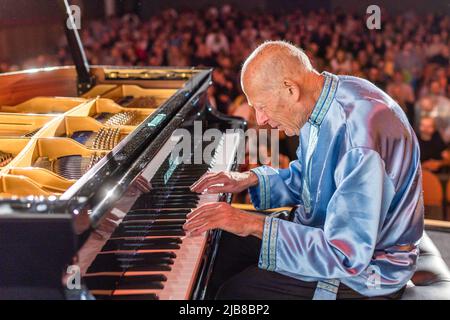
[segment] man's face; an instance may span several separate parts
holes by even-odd
[[[273,128],[276,128],[285,132],[289,136],[299,135],[301,127],[305,124],[307,120],[304,112],[305,108],[295,108],[295,101],[292,101],[283,94],[283,90],[260,90],[252,88],[252,89],[247,90],[246,94],[249,105],[254,108],[258,125],[269,125]]]
[[[435,126],[434,121],[432,118],[422,118],[420,122],[420,133],[422,137],[430,137],[434,134],[435,130]]]
[[[440,86],[439,82],[435,81],[433,81],[430,86],[430,90],[432,94],[439,95],[440,93]]]
[[[433,106],[434,107],[432,102],[431,99],[427,98],[422,98],[420,105],[421,109],[425,112],[430,112],[433,110]]]

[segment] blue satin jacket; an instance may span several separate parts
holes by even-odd
[[[338,76],[324,72],[325,84],[309,120],[301,130],[299,147],[297,151],[298,159],[291,162],[288,169],[275,169],[264,165],[253,170],[258,176],[259,184],[249,190],[253,204],[259,209],[298,205],[293,222],[266,217],[259,261],[259,267],[306,281],[337,280],[366,296],[385,295],[397,291],[410,280],[414,272],[418,255],[418,244],[423,234],[423,205],[419,147],[416,137],[405,115],[396,102],[380,89],[366,80],[350,76]]]

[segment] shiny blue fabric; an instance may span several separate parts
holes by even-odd
[[[397,103],[381,90],[368,81],[350,76],[340,76],[324,73],[325,77],[332,80],[326,82],[309,122],[300,131],[300,146],[297,151],[298,160],[292,161],[288,169],[276,169],[266,166],[253,169],[259,179],[259,185],[249,189],[252,201],[256,208],[263,209],[298,205],[293,222],[267,217],[264,228],[259,267],[306,281],[315,281],[336,279],[367,297],[390,294],[402,288],[414,274],[418,254],[418,244],[423,234],[423,206],[419,149],[417,139],[404,113]],[[317,142],[308,165],[305,158],[307,153],[310,132],[317,132]],[[317,109],[325,108],[320,121],[316,121]],[[308,198],[310,208],[305,210],[305,193]],[[337,86],[330,90],[333,81]],[[316,126],[317,130],[311,131],[311,126]]]

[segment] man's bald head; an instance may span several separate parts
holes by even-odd
[[[243,65],[241,73],[241,85],[244,91],[245,86],[256,86],[263,89],[272,89],[281,86],[283,79],[288,78],[295,79],[304,73],[314,70],[309,59],[302,50],[287,42],[281,41],[267,41],[254,50],[250,56],[246,60]]]
[[[278,128],[290,136],[298,134],[310,115],[323,86],[324,77],[314,69],[305,53],[300,49],[286,42],[280,41],[269,41],[261,45],[248,57],[243,66],[241,76],[242,88],[247,98],[248,104],[254,108],[258,125],[269,125],[273,128]]]

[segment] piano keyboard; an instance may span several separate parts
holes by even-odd
[[[240,137],[237,133],[227,133],[222,136],[210,164],[180,164],[173,170],[174,164],[167,159],[179,139],[169,139],[142,173],[146,180],[151,182],[151,192],[142,194],[136,201],[94,259],[84,275],[84,279],[91,292],[99,299],[189,299],[193,291],[197,272],[201,266],[202,258],[208,239],[209,232],[197,237],[187,237],[182,227],[190,210],[208,202],[217,202],[220,195],[192,193],[189,188],[201,175],[208,171],[214,172],[224,170],[230,170],[234,160]]]

